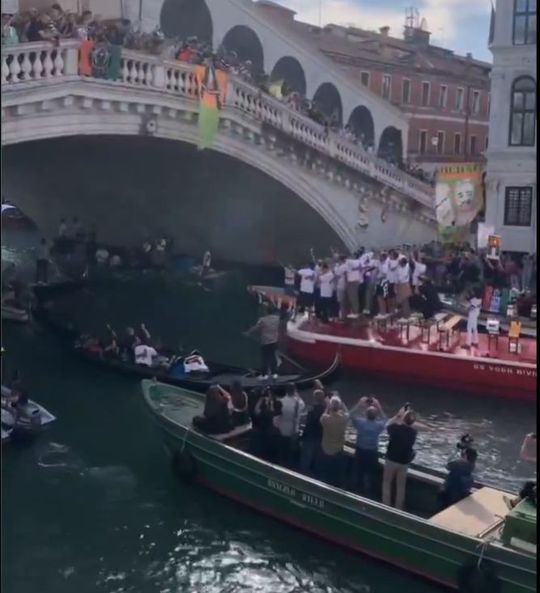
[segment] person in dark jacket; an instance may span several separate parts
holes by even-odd
[[[314,474],[318,459],[320,455],[320,451],[322,436],[322,426],[320,420],[322,415],[325,411],[327,403],[324,391],[317,389],[313,392],[313,403],[307,414],[305,426],[302,434],[301,441],[300,472],[310,475]]]
[[[477,457],[477,451],[473,448],[467,447],[461,451],[459,457],[450,461],[447,465],[448,473],[443,489],[439,496],[442,510],[456,503],[470,495],[474,484],[474,479],[473,474]]]

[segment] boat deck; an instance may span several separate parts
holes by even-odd
[[[420,352],[442,352],[464,357],[484,358],[490,360],[498,360],[507,362],[536,364],[536,340],[522,336],[519,341],[521,352],[517,353],[510,352],[508,337],[502,335],[495,339],[490,339],[487,334],[479,334],[479,346],[474,346],[469,349],[465,347],[467,337],[466,332],[456,331],[451,333],[448,346],[444,340],[442,351],[439,331],[434,327],[430,328],[429,341],[424,340],[420,327],[410,325],[408,340],[405,330],[401,331],[397,325],[390,326],[386,331],[377,329],[374,324],[357,320],[340,323],[333,322],[324,324],[314,318],[299,323],[296,329],[321,336],[376,342],[383,346],[404,348]]]

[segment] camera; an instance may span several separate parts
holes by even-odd
[[[410,402],[406,402],[403,407],[403,410],[407,411],[410,410],[411,406]]]
[[[471,446],[474,442],[474,440],[469,433],[467,433],[461,437],[459,441],[456,445],[457,449],[461,451],[463,451],[471,447]]]
[[[369,405],[372,405],[374,401],[373,397],[372,396],[368,396],[366,399],[366,403]]]

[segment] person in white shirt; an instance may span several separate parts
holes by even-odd
[[[482,301],[477,294],[473,293],[468,300],[467,334],[467,342],[464,346],[468,348],[472,346],[478,346],[478,321],[481,309]]]
[[[412,284],[414,292],[418,295],[419,288],[422,282],[421,282],[420,278],[426,275],[427,267],[425,263],[423,263],[421,254],[417,252],[414,252],[412,260],[414,264],[414,269],[412,275]]]
[[[336,279],[336,297],[339,310],[338,315],[340,320],[344,320],[347,313],[347,265],[345,256],[340,256],[338,262],[334,268],[334,272]]]
[[[350,308],[349,318],[358,318],[359,310],[359,287],[362,280],[361,265],[358,253],[354,253],[346,262],[347,268],[347,297]]]
[[[286,387],[286,394],[281,400],[281,410],[279,415],[275,417],[274,424],[279,433],[280,438],[279,455],[279,460],[281,464],[288,467],[292,467],[295,462],[295,457],[297,450],[301,419],[305,413],[306,407],[305,403],[299,395],[294,384],[288,384]]]
[[[314,293],[316,277],[314,268],[314,264],[311,264],[301,269],[297,272],[300,277],[299,311],[302,313],[307,310],[311,314],[314,303]]]
[[[151,346],[144,344],[140,344],[134,347],[134,354],[135,364],[151,367],[153,366],[154,359],[158,356],[158,352]]]
[[[396,306],[396,285],[398,282],[398,276],[397,272],[399,263],[399,253],[395,250],[391,250],[388,257],[386,274],[389,286],[389,295],[387,299],[388,313],[394,313]]]
[[[327,323],[332,317],[332,311],[335,283],[335,278],[334,274],[327,264],[323,263],[319,277],[320,295],[320,303],[319,307],[320,313],[320,319],[323,323]]]
[[[403,256],[399,259],[396,274],[397,281],[395,286],[396,298],[396,304],[400,307],[402,316],[405,318],[409,317],[411,312],[410,309],[409,299],[412,293],[410,282],[410,267],[406,257]]]

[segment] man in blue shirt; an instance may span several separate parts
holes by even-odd
[[[355,461],[358,485],[360,492],[369,496],[375,497],[375,485],[380,473],[379,469],[378,452],[379,438],[386,425],[387,420],[380,403],[375,397],[362,397],[359,401],[350,411],[351,421],[357,432]]]

